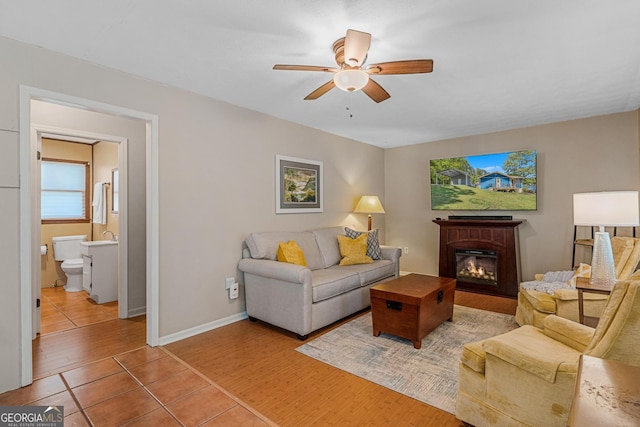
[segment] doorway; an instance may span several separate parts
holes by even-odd
[[[22,212],[20,226],[20,302],[21,308],[20,331],[20,352],[22,361],[21,378],[21,386],[29,385],[33,380],[32,350],[31,341],[35,336],[38,326],[38,295],[40,284],[40,238],[39,183],[34,177],[37,172],[38,145],[37,130],[32,127],[32,112],[31,101],[36,100],[58,105],[76,108],[80,111],[101,113],[113,117],[121,117],[141,122],[144,127],[144,137],[137,148],[142,150],[145,167],[145,179],[143,184],[145,213],[144,238],[145,243],[144,264],[146,268],[146,274],[143,280],[145,284],[146,340],[149,345],[154,346],[158,345],[159,336],[158,315],[159,272],[158,253],[158,186],[157,141],[158,117],[151,114],[26,86],[20,86],[20,211]],[[126,182],[126,163],[119,171],[120,189]],[[120,211],[124,210],[127,203],[125,197],[120,197]],[[124,263],[128,261],[127,250],[120,250]],[[125,230],[121,227],[120,234],[129,237],[129,229]]]
[[[43,212],[39,239],[43,249],[39,260],[41,268],[40,287],[34,285],[35,297],[40,300],[39,315],[34,316],[34,329],[41,337],[47,334],[69,330],[108,320],[132,317],[127,309],[128,283],[128,258],[119,256],[120,248],[128,246],[128,232],[121,233],[120,220],[122,215],[125,231],[127,224],[127,212],[113,203],[118,200],[114,195],[120,193],[120,180],[114,180],[114,171],[124,168],[127,163],[127,138],[100,134],[83,128],[93,128],[89,119],[99,123],[103,115],[91,112],[81,112],[74,108],[32,100],[32,134],[36,134],[38,150],[41,154],[40,167],[34,171],[34,185],[38,185],[42,180],[37,173],[45,170],[46,181],[51,187],[48,192],[48,203],[41,209],[34,207],[35,212]],[[102,280],[101,287],[92,296],[91,287],[91,268],[84,272],[83,263],[79,264],[81,270],[71,280],[62,268],[53,240],[60,240],[62,236],[84,236],[89,241],[111,240],[116,242],[107,246],[87,247],[87,251],[95,251],[107,256],[112,265],[107,269],[108,276],[96,279]],[[40,124],[46,120],[67,126],[70,121],[81,128],[77,129]],[[127,199],[127,181],[122,180],[123,200]],[[82,261],[83,257],[79,252],[71,257]],[[104,260],[97,260],[105,272]],[[108,129],[123,130],[107,125]],[[93,206],[99,198],[101,203],[97,206]],[[102,190],[96,192],[96,185]],[[87,190],[83,196],[81,189]]]

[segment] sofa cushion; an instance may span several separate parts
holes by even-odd
[[[296,241],[304,253],[307,266],[312,270],[325,267],[314,234],[310,232],[252,232],[245,240],[250,252],[252,258],[257,259],[262,259],[277,260],[277,254],[279,243],[292,240]]]
[[[312,270],[312,298],[314,303],[334,297],[360,287],[360,279],[357,273],[341,268],[331,268],[327,269]]]
[[[556,303],[553,297],[547,293],[539,291],[533,290],[528,290],[521,287],[520,290],[521,295],[531,304],[533,308],[541,312],[545,313],[554,314],[556,311]]]
[[[366,255],[368,235],[364,234],[355,239],[345,236],[337,236],[340,252],[342,258],[339,263],[341,266],[372,263],[372,259]]]
[[[395,275],[396,266],[392,261],[386,260],[380,260],[365,264],[357,264],[345,266],[334,266],[330,268],[357,273],[360,279],[361,287]]]
[[[310,230],[314,234],[323,262],[323,267],[326,268],[337,264],[341,261],[340,251],[337,239],[337,235],[344,235],[344,227],[340,226],[332,227]]]
[[[304,253],[298,244],[294,240],[290,240],[288,243],[280,242],[277,253],[277,260],[280,262],[284,262],[304,266],[306,266],[306,262],[305,258]]]
[[[357,231],[349,227],[345,227],[345,234],[349,237],[354,239],[358,237],[363,234],[368,234],[367,248],[366,255],[375,260],[382,260],[382,254],[379,242],[378,233],[378,229],[376,229],[366,232]]]

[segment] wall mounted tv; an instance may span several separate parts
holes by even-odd
[[[537,210],[537,159],[535,149],[509,152],[437,159],[430,160],[431,204],[432,210],[474,210],[490,211],[499,210],[518,211]]]

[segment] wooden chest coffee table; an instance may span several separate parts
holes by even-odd
[[[377,337],[383,332],[411,340],[415,349],[420,349],[424,337],[445,321],[452,321],[456,280],[452,278],[439,277],[415,274],[410,274],[396,279],[373,286],[370,290],[373,331],[373,335]]]

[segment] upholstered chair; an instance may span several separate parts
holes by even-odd
[[[596,329],[553,315],[544,318],[544,329],[526,325],[502,335],[464,345],[459,366],[459,383],[456,407],[457,418],[476,427],[491,426],[566,426],[573,398],[579,359],[581,354],[607,359],[611,359],[635,366],[640,366],[640,348],[637,343],[640,332],[640,281],[618,281],[614,286]]]
[[[516,322],[520,325],[532,325],[542,329],[544,318],[552,314],[578,322],[579,318],[578,309],[578,293],[575,287],[575,278],[571,279],[571,284],[554,289],[552,284],[543,282],[546,275],[540,274],[536,276],[536,281],[527,282],[520,284],[516,314]],[[640,261],[640,239],[636,238],[618,236],[611,239],[617,278],[621,280],[626,280],[631,278]],[[591,317],[599,317],[606,304],[607,299],[606,295],[585,292],[583,297],[584,303],[584,315]],[[578,271],[575,275],[581,275]]]

